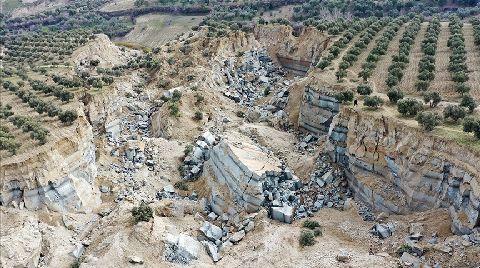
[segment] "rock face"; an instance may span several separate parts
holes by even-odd
[[[95,39],[89,42],[85,45],[74,51],[72,55],[72,60],[75,65],[89,65],[91,60],[99,60],[99,67],[112,67],[116,65],[126,64],[127,63],[130,52],[126,51],[123,51],[112,42],[110,40],[107,35],[101,34],[96,34]]]
[[[264,174],[268,171],[279,171],[280,162],[277,159],[270,157],[259,148],[249,143],[234,144],[227,140],[223,140],[211,150],[209,160],[205,162],[204,174],[207,178],[212,176],[214,180],[210,181],[211,190],[210,199],[213,211],[218,215],[222,215],[233,202],[249,211],[257,211],[262,204],[264,200],[262,185],[265,178]]]
[[[0,204],[5,205],[19,205],[31,210],[36,210],[45,207],[55,211],[90,211],[100,203],[98,191],[93,185],[97,170],[95,163],[95,147],[93,143],[93,136],[91,126],[81,116],[73,129],[74,133],[40,147],[38,150],[3,160],[0,165],[0,185],[1,189]]]
[[[337,162],[344,166],[350,187],[354,192],[356,197],[370,205],[376,210],[397,213],[407,213],[411,211],[422,211],[439,207],[449,207],[452,220],[452,231],[457,234],[470,234],[472,230],[480,225],[480,203],[479,154],[462,145],[429,135],[418,130],[404,125],[392,118],[378,117],[362,114],[345,107],[332,121],[328,135],[329,144],[327,149],[332,157]]]
[[[305,75],[312,65],[319,61],[318,60],[321,54],[330,42],[330,38],[313,27],[305,27],[298,29],[293,29],[289,26],[267,25],[260,25],[255,28],[255,36],[261,44],[267,46],[270,55],[275,55],[279,63],[286,69],[298,75]]]
[[[327,134],[330,125],[332,121],[334,116],[339,112],[340,105],[336,99],[319,93],[319,91],[306,87],[305,90],[300,108],[298,121],[298,125],[301,130],[305,130],[316,134],[321,135]]]

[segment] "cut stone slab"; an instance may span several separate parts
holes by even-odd
[[[205,221],[200,229],[201,232],[210,240],[214,242],[221,239],[223,234],[222,229],[219,227],[210,223],[207,221]]]
[[[294,207],[288,206],[286,205],[282,207],[272,207],[272,219],[287,223],[289,223],[289,224],[293,222],[294,212]]]
[[[165,256],[168,261],[178,263],[187,264],[191,261],[198,258],[198,252],[200,248],[201,244],[195,239],[185,234],[181,234],[177,236],[171,234],[167,234],[165,241],[166,245]]]

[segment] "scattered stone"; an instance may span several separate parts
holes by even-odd
[[[249,232],[253,230],[255,225],[254,221],[249,221],[244,230],[247,232]]]
[[[419,267],[421,263],[421,260],[418,258],[406,252],[404,252],[401,257],[400,259],[403,264],[407,266]]]
[[[271,210],[272,219],[287,223],[289,223],[289,224],[293,222],[294,210],[294,208],[290,206],[284,206],[282,207],[272,207]]]
[[[129,258],[129,262],[133,264],[143,264],[144,262],[145,261],[141,258],[136,256],[130,256]]]
[[[219,254],[217,246],[213,243],[209,241],[202,241],[202,243],[204,246],[207,252],[214,262],[218,262],[221,258],[220,254]]]
[[[163,191],[167,193],[174,193],[176,192],[174,186],[173,186],[169,184],[170,185],[167,185],[163,187]]]
[[[380,238],[384,239],[391,236],[395,228],[393,224],[389,223],[387,224],[377,224],[371,229],[373,234],[379,237]]]
[[[76,258],[80,258],[83,254],[85,250],[84,244],[83,246],[81,243],[77,243],[74,248],[70,253],[70,255]]]
[[[243,230],[240,231],[235,233],[231,236],[229,240],[234,244],[236,244],[240,241],[245,237],[245,231]]]
[[[187,235],[183,234],[177,236],[171,235],[173,234],[168,234],[166,238],[165,253],[165,260],[176,263],[187,264],[193,260],[198,258],[198,251],[200,247],[199,242],[193,238]]]
[[[205,221],[200,229],[200,230],[207,238],[213,242],[214,242],[221,239],[223,234],[222,229],[219,227],[210,223],[207,221]]]
[[[108,193],[110,192],[110,188],[107,186],[102,185],[101,187],[100,185],[100,192],[103,193]]]
[[[342,252],[344,251],[340,252],[336,257],[336,260],[339,262],[347,263],[348,262],[352,259],[351,258],[347,252]]]
[[[218,216],[213,212],[210,212],[207,217],[212,221],[216,220]]]
[[[451,247],[441,244],[436,244],[431,247],[435,250],[436,250],[443,253],[450,254],[452,253],[453,249]]]

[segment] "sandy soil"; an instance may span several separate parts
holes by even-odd
[[[448,23],[442,22],[441,24],[441,28],[438,40],[437,51],[435,58],[437,59],[435,64],[436,68],[435,78],[432,82],[430,86],[429,90],[439,92],[443,98],[454,99],[458,99],[458,95],[455,91],[454,87],[454,83],[451,79],[451,74],[448,69],[449,57],[451,53],[449,47],[447,47],[447,42],[450,35],[450,32],[448,27]]]
[[[377,66],[373,72],[372,77],[371,75],[370,81],[372,84],[375,91],[381,92],[385,92],[389,89],[386,84],[386,78],[388,74],[388,67],[392,62],[392,55],[398,54],[400,40],[408,24],[404,24],[399,30],[396,34],[394,38],[391,40],[388,48],[386,54],[382,56],[380,60],[377,62]]]
[[[399,86],[405,94],[417,95],[417,91],[415,85],[416,81],[418,80],[417,77],[419,70],[418,64],[423,55],[421,49],[421,45],[428,25],[427,21],[421,24],[421,27],[415,38],[415,42],[411,49],[409,57],[409,62],[406,67],[404,71],[404,76],[400,82]],[[386,85],[384,91],[387,91]],[[397,51],[394,53],[398,53],[398,49]]]
[[[470,24],[464,24],[463,32],[465,39],[465,48],[467,52],[467,61],[466,61],[469,72],[469,79],[468,84],[471,88],[470,94],[478,101],[480,101],[480,47],[474,44],[473,30],[473,26]]]

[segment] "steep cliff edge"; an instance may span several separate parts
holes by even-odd
[[[448,207],[453,221],[452,232],[459,234],[467,234],[480,225],[480,195],[479,164],[480,154],[464,146],[433,136],[411,127],[406,126],[397,120],[383,116],[379,117],[357,111],[344,106],[332,122],[328,136],[329,142],[327,149],[331,153],[335,160],[346,167],[350,186],[358,198],[369,204],[377,210],[398,213],[407,213],[413,211],[422,211],[438,207]]]
[[[285,68],[294,73],[300,75],[305,75],[313,64],[314,66],[318,61],[321,54],[326,48],[331,40],[331,38],[313,27],[303,27],[295,32],[291,26],[279,25],[260,25],[255,28],[255,37],[261,44],[266,46],[270,55],[275,56],[277,61]]]
[[[96,176],[95,153],[92,128],[84,117],[79,117],[73,126],[66,129],[61,137],[55,137],[52,141],[32,152],[32,151],[6,159],[2,159],[0,163],[0,186],[1,190],[0,201],[4,205],[24,206],[29,209],[36,210],[46,207],[51,210],[58,211],[90,211],[100,203],[98,191],[93,184]]]
[[[445,140],[404,124],[399,120],[341,106],[330,94],[328,88],[317,88],[305,87],[298,113],[298,129],[327,136],[326,150],[334,161],[342,165],[345,169],[350,187],[355,194],[356,198],[368,204],[377,211],[385,211],[401,214],[441,207],[449,209],[452,220],[452,231],[457,234],[467,234],[480,225],[480,153],[452,141]]]

